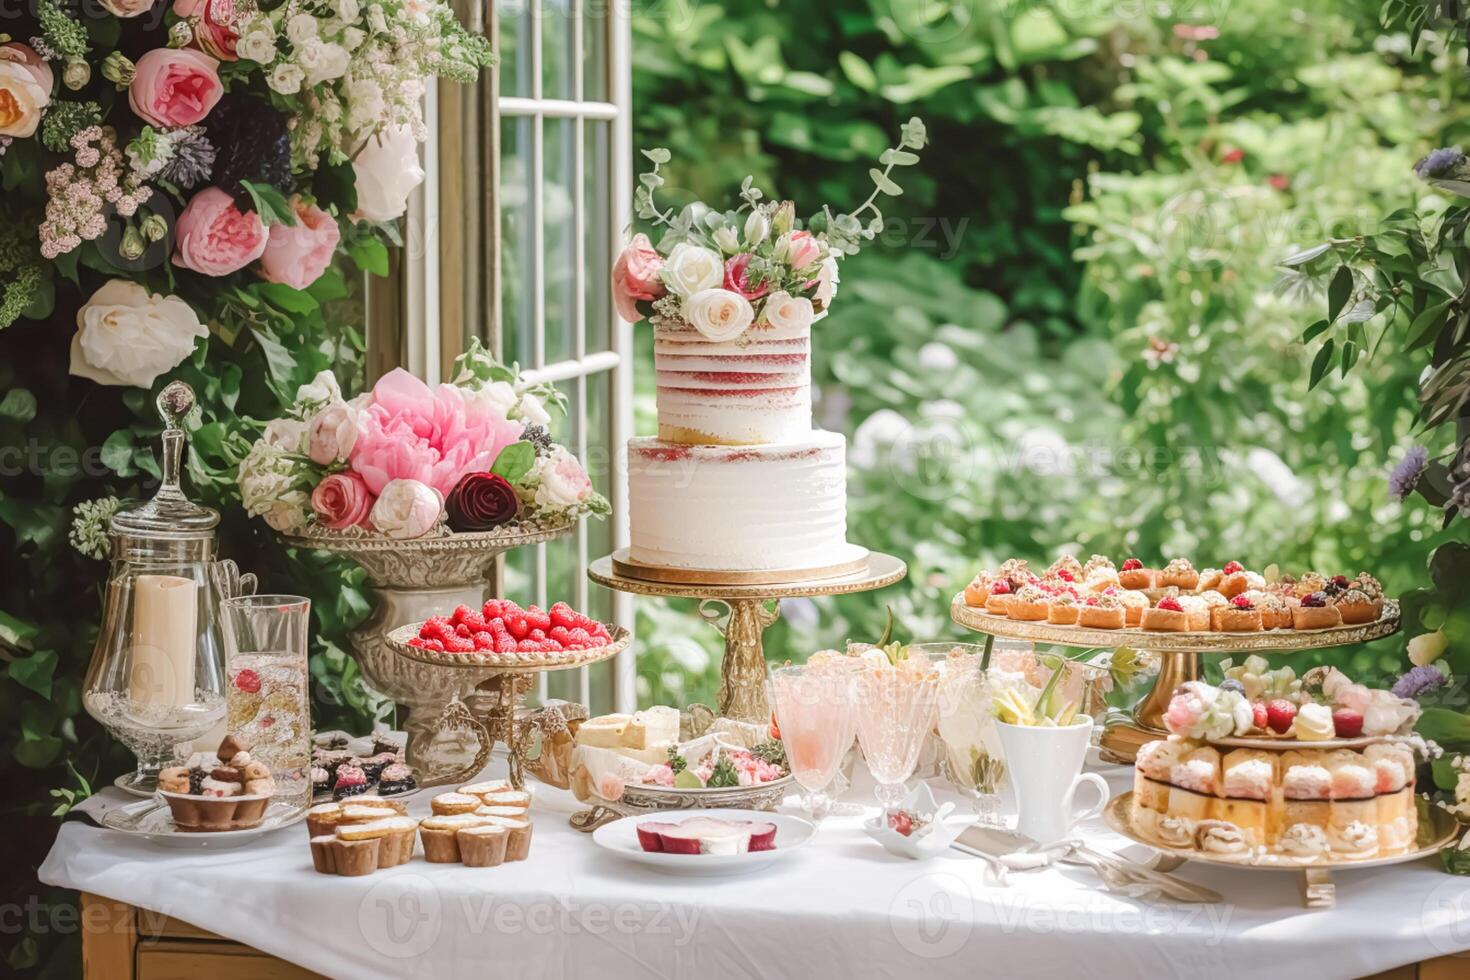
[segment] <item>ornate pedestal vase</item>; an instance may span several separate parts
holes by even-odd
[[[429,781],[434,773],[461,770],[465,763],[451,743],[435,739],[440,717],[453,699],[466,695],[490,676],[491,671],[443,670],[394,654],[386,638],[396,628],[437,615],[448,615],[459,603],[477,607],[485,601],[495,558],[511,550],[559,538],[572,530],[572,522],[557,525],[511,524],[488,532],[447,534],[400,541],[361,531],[336,532],[320,531],[285,536],[286,544],[348,556],[366,571],[376,601],[373,615],[351,634],[353,651],[370,687],[408,709],[402,724],[408,735],[407,759]]]

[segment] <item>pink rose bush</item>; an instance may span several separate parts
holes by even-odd
[[[196,50],[160,48],[148,52],[137,60],[128,92],[129,103],[136,114],[147,123],[164,128],[189,126],[202,122],[223,96],[223,87],[218,74],[219,60]]]
[[[653,325],[694,331],[712,344],[738,343],[748,330],[774,329],[789,333],[802,331],[825,316],[837,290],[839,259],[858,252],[883,226],[877,198],[902,192],[893,178],[894,167],[913,165],[928,139],[923,123],[916,118],[904,124],[898,145],[884,152],[878,161],[886,169],[873,171],[875,192],[850,215],[823,208],[802,226],[792,201],[770,200],[746,178],[740,190],[741,203],[734,209],[705,205],[695,221],[686,207],[677,221],[671,217],[679,210],[655,203],[655,196],[665,181],[659,168],[671,158],[667,149],[644,150],[654,169],[641,175],[634,203],[639,217],[669,231],[656,247],[645,234],[635,235],[614,264],[611,283],[615,307],[623,320],[634,324],[644,319],[638,303],[653,303]]]
[[[296,225],[278,223],[270,226],[266,247],[260,258],[260,275],[266,280],[304,290],[321,277],[331,263],[340,240],[340,230],[334,218],[314,204],[307,203],[298,194],[290,199]]]
[[[228,194],[217,188],[207,188],[193,197],[177,220],[174,264],[208,276],[221,277],[241,270],[264,255],[270,236],[261,219],[253,212],[241,212]]]
[[[506,487],[515,495],[501,502],[510,517],[535,522],[563,522],[585,515],[606,516],[609,504],[595,490],[585,468],[570,451],[543,438],[526,439],[528,426],[540,427],[549,416],[545,402],[556,397],[553,387],[525,383],[474,343],[456,362],[455,383],[430,386],[400,368],[385,375],[367,394],[346,402],[334,376],[325,371],[300,389],[288,415],[268,422],[240,467],[239,482],[246,510],[279,530],[294,531],[314,525],[330,532],[370,533],[403,540],[465,528],[445,523],[461,483]]]

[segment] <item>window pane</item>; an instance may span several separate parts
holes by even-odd
[[[500,58],[499,73],[500,95],[531,97],[530,71],[531,5],[536,0],[496,0],[499,33],[497,52]]]
[[[577,98],[573,80],[575,57],[574,19],[571,12],[575,0],[541,0],[537,5],[541,19],[542,45],[542,94],[544,98],[570,100]]]
[[[584,122],[585,145],[584,199],[587,207],[584,236],[587,285],[584,292],[588,352],[606,350],[611,348],[611,294],[606,285],[610,279],[612,259],[610,252],[610,226],[612,209],[611,166],[609,149],[610,123],[598,121]]]
[[[501,124],[501,150],[500,201],[501,225],[500,261],[502,282],[501,301],[503,356],[506,361],[519,361],[524,365],[530,363],[534,325],[532,319],[532,278],[534,213],[530,177],[530,139],[532,120],[525,118],[503,118]]]
[[[581,0],[583,15],[583,87],[582,98],[587,101],[609,101],[607,59],[609,34],[613,4],[598,0]]]
[[[573,135],[577,120],[548,118],[544,122],[544,178],[542,191],[544,220],[545,362],[549,364],[575,357],[576,345],[579,276],[576,267],[574,156]]]

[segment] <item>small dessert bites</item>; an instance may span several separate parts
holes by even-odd
[[[1373,622],[1378,618],[1379,609],[1369,597],[1359,589],[1350,588],[1337,595],[1331,602],[1337,608],[1343,623],[1347,625],[1364,624]]]
[[[1014,597],[1011,591],[1009,583],[1004,580],[999,580],[992,584],[989,594],[985,603],[985,610],[989,615],[1006,616],[1011,601]]]
[[[1146,590],[1154,587],[1155,581],[1155,572],[1145,566],[1139,558],[1130,558],[1125,560],[1118,573],[1119,584],[1122,588],[1130,590]]]
[[[1103,592],[1109,589],[1117,589],[1120,584],[1117,571],[1110,559],[1101,555],[1093,555],[1083,567],[1083,586],[1086,591],[1095,592]]]
[[[982,572],[976,575],[966,587],[964,591],[964,600],[967,606],[975,608],[983,608],[989,596],[992,580],[988,573]]]
[[[439,794],[433,797],[430,804],[432,813],[436,815],[449,815],[465,813],[471,813],[481,805],[483,801],[479,796],[464,793],[451,792]]]
[[[1225,632],[1253,632],[1262,630],[1263,626],[1262,613],[1254,605],[1248,597],[1242,593],[1235,596],[1227,606],[1215,607],[1212,612],[1213,626],[1216,631]]]
[[[1063,592],[1053,597],[1048,607],[1047,621],[1052,624],[1061,625],[1076,625],[1078,621],[1079,609],[1079,601],[1076,596],[1068,592]]]
[[[1089,595],[1079,607],[1078,626],[1085,628],[1108,629],[1122,629],[1126,622],[1126,614],[1122,602],[1116,595],[1103,593]]]
[[[492,867],[500,865],[505,861],[511,836],[510,828],[492,823],[484,823],[460,829],[457,833],[457,850],[465,867]]]
[[[1038,585],[1028,584],[1015,593],[1013,597],[1007,605],[1006,614],[1010,619],[1022,621],[1044,621],[1048,614],[1048,596]]]
[[[1210,746],[1199,746],[1187,752],[1171,768],[1170,776],[1169,813],[1196,823],[1210,817],[1220,781],[1220,753]]]
[[[1150,601],[1144,592],[1124,589],[1116,593],[1123,606],[1125,614],[1125,625],[1132,627],[1139,626],[1143,614],[1150,606]]]
[[[1160,572],[1157,578],[1157,583],[1160,588],[1173,587],[1187,591],[1191,591],[1198,587],[1200,575],[1188,559],[1180,557],[1171,560]]]
[[[1320,828],[1324,834],[1329,824],[1332,778],[1326,767],[1322,765],[1320,753],[1287,752],[1282,756],[1281,764],[1283,768],[1282,793],[1284,804],[1282,826],[1288,830],[1295,824],[1309,824]]]
[[[1190,630],[1190,619],[1177,598],[1173,596],[1165,596],[1159,600],[1158,606],[1143,610],[1139,624],[1143,630],[1173,632],[1182,632]]]
[[[1322,590],[1305,595],[1292,611],[1294,629],[1301,630],[1323,629],[1339,626],[1342,622],[1339,610],[1329,603],[1327,595]]]

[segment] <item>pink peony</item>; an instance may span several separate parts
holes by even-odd
[[[219,61],[197,50],[160,48],[148,52],[136,61],[135,75],[129,87],[129,102],[135,113],[146,122],[162,128],[173,128],[197,124],[203,120],[220,100],[224,90],[217,72]]]
[[[803,270],[815,264],[821,257],[821,246],[810,232],[803,230],[790,232],[785,243],[786,258],[793,270]]]
[[[389,537],[397,539],[409,539],[424,536],[437,525],[443,508],[443,497],[436,491],[418,480],[400,479],[388,482],[373,506],[369,519],[371,528]]]
[[[456,386],[441,384],[434,390],[403,369],[395,369],[378,381],[368,402],[359,413],[358,435],[350,455],[350,467],[362,476],[369,488],[379,495],[390,481],[398,479],[415,480],[428,485],[446,499],[464,473],[488,470],[502,449],[520,439],[525,423],[509,420],[492,399],[469,398]]]
[[[617,259],[612,272],[612,280],[614,300],[619,316],[629,323],[637,323],[644,318],[635,305],[639,301],[651,301],[659,298],[666,292],[659,275],[663,265],[663,259],[652,246],[646,235],[640,233],[635,236]]]
[[[220,277],[236,272],[262,256],[267,247],[268,233],[261,219],[253,212],[240,212],[229,195],[220,189],[211,187],[201,191],[192,198],[176,222],[176,246],[173,260],[175,264],[207,276]]]
[[[193,19],[194,41],[200,50],[223,61],[235,61],[239,59],[235,49],[239,39],[239,25],[245,18],[237,0],[174,0],[173,7],[174,14],[185,20]]]
[[[741,253],[730,258],[725,263],[723,284],[725,289],[739,294],[749,301],[753,301],[765,295],[770,290],[770,284],[766,281],[752,287],[746,272],[753,257],[750,253]]]
[[[338,473],[327,476],[311,493],[311,505],[319,524],[332,530],[341,530],[352,526],[365,525],[374,505],[374,495],[370,492],[360,476],[354,473]]]
[[[306,203],[297,194],[290,201],[296,220],[295,226],[280,224],[270,225],[268,242],[260,264],[260,275],[266,280],[304,290],[319,278],[331,263],[340,239],[340,231],[334,218],[314,204]]]
[[[358,412],[350,405],[341,401],[329,404],[315,415],[308,423],[308,455],[317,465],[327,466],[337,462],[345,462],[349,457],[358,435]]]

